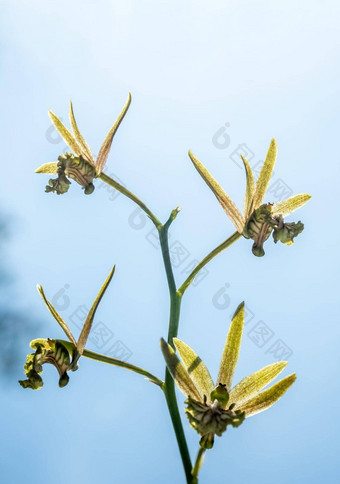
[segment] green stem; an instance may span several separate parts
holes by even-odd
[[[137,197],[131,192],[122,185],[104,173],[102,173],[98,178],[117,190],[124,195],[130,199],[140,207],[146,214],[151,220],[157,228],[161,226],[161,222],[158,219],[144,203]]]
[[[147,206],[130,191],[107,175],[103,173],[99,176],[100,179],[126,196],[133,201],[142,209],[155,225],[158,231],[164,264],[169,288],[170,298],[170,315],[168,341],[172,344],[172,338],[177,336],[179,322],[181,297],[177,292],[170,258],[168,240],[168,231],[171,224],[179,212],[179,208],[173,210],[167,222],[163,225],[153,213],[149,210]],[[175,390],[175,385],[170,373],[166,370],[165,382],[161,384],[166,400],[176,437],[186,476],[187,482],[192,483],[191,469],[192,467],[191,460],[178,408]],[[135,371],[140,372],[141,368],[136,367],[128,369]],[[158,384],[155,379],[160,382],[157,378],[150,374],[148,374],[154,378],[151,380]],[[103,361],[107,357],[100,355],[101,359],[98,361]],[[84,356],[90,357],[89,355],[84,352]],[[107,363],[115,364],[113,361]],[[120,364],[116,366],[124,366]]]
[[[198,475],[200,470],[203,463],[205,452],[207,450],[200,446],[195,463],[195,464],[192,470],[192,475],[193,481],[192,479],[192,484],[197,484],[198,482]]]
[[[108,356],[93,352],[85,349],[83,352],[82,356],[90,359],[108,364],[115,366],[124,368],[144,376],[152,382],[159,386],[163,389],[164,387],[164,382],[151,373],[141,368],[134,365],[115,358],[109,357]],[[58,340],[65,346],[69,348],[72,353],[75,349],[74,344],[66,341]]]
[[[238,232],[234,232],[230,237],[223,242],[212,251],[195,267],[191,273],[178,290],[179,294],[183,295],[185,291],[190,285],[193,281],[195,277],[204,266],[209,262],[217,255],[230,246],[243,235]]]
[[[177,291],[169,252],[168,239],[168,229],[178,212],[178,209],[171,212],[168,222],[159,228],[159,236],[163,259],[169,288],[170,298],[170,311],[168,335],[168,343],[173,346],[173,338],[177,336],[180,314],[182,296]],[[186,477],[187,483],[192,484],[192,478],[191,471],[192,467],[191,460],[185,436],[176,397],[174,380],[166,368],[164,391],[169,411],[176,437],[183,465]]]
[[[119,191],[137,204],[142,209],[155,225],[158,231],[162,254],[168,283],[170,298],[170,313],[168,335],[168,343],[173,347],[173,338],[177,336],[179,323],[182,296],[200,270],[213,258],[242,236],[237,231],[230,237],[211,252],[198,264],[179,289],[177,290],[172,268],[169,250],[168,237],[168,231],[171,224],[179,212],[179,208],[173,210],[167,222],[163,225],[153,213],[149,210],[147,206],[130,191],[107,175],[103,173],[98,177],[106,183]],[[185,473],[187,484],[197,484],[198,480],[198,473],[203,461],[204,450],[200,449],[194,468],[192,468],[191,460],[177,403],[174,380],[167,369],[164,383],[153,375],[133,365],[125,364],[124,362],[86,351],[83,356],[92,357],[96,355],[95,359],[127,368],[138,373],[142,374],[158,385],[163,389],[176,437]]]

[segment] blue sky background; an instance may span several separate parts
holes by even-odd
[[[90,305],[113,263],[117,264],[116,274],[98,312],[97,323],[106,328],[106,342],[94,336],[88,347],[105,353],[123,344],[130,361],[162,376],[164,366],[157,341],[167,333],[168,304],[167,288],[159,250],[152,245],[152,225],[139,217],[130,201],[98,185],[93,195],[86,198],[74,182],[68,194],[61,197],[43,192],[48,177],[33,174],[36,166],[56,159],[66,147],[50,126],[48,108],[67,121],[69,99],[73,101],[79,126],[95,152],[124,104],[128,92],[132,91],[132,105],[114,141],[107,169],[144,200],[162,221],[177,204],[183,208],[172,228],[171,239],[175,247],[180,243],[186,256],[174,271],[179,284],[184,280],[186,267],[207,253],[234,231],[232,225],[189,161],[187,151],[190,147],[240,205],[246,183],[235,152],[242,143],[254,165],[263,158],[273,135],[277,139],[279,151],[273,182],[291,192],[310,192],[314,197],[293,219],[305,222],[305,231],[291,248],[268,241],[264,259],[252,257],[250,242],[243,239],[208,265],[208,275],[185,295],[179,336],[195,348],[215,376],[231,313],[244,298],[249,314],[235,381],[277,359],[273,346],[279,339],[289,347],[289,364],[285,374],[297,371],[298,382],[276,406],[224,435],[207,455],[201,474],[202,483],[333,483],[338,482],[339,464],[339,300],[338,296],[339,244],[338,200],[339,184],[339,81],[340,3],[335,1],[168,1],[6,1],[1,1],[1,49],[2,145],[1,210],[12,218],[12,238],[5,249],[7,267],[16,278],[17,304],[44,323],[36,330],[28,329],[28,340],[11,381],[1,380],[1,475],[3,482],[58,483],[62,479],[83,483],[184,482],[176,444],[162,393],[137,375],[84,359],[67,387],[59,390],[54,367],[44,368],[45,386],[40,392],[24,391],[15,381],[22,377],[29,340],[38,337],[63,337],[60,329],[48,314],[35,289],[36,282],[43,284],[47,295],[59,305],[61,314],[67,319],[80,305]],[[198,438],[184,421],[192,454],[196,454]],[[262,342],[255,328],[265,328],[271,339]],[[271,201],[280,196],[272,186]]]

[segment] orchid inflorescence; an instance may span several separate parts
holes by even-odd
[[[131,103],[130,93],[126,104],[105,139],[96,158],[81,133],[75,119],[72,102],[70,108],[70,120],[72,132],[67,129],[55,114],[48,112],[54,125],[72,151],[59,156],[57,162],[45,163],[37,169],[36,173],[55,174],[58,178],[50,179],[45,191],[60,194],[68,192],[71,178],[80,184],[86,194],[94,193],[94,181],[97,177],[126,196],[142,209],[157,229],[170,294],[170,316],[167,342],[161,338],[161,347],[167,369],[164,381],[144,369],[118,359],[92,352],[85,348],[99,303],[112,279],[115,268],[111,270],[93,303],[78,338],[74,337],[68,325],[46,297],[42,287],[38,285],[38,290],[51,314],[66,334],[68,341],[56,339],[35,339],[30,343],[34,352],[28,355],[25,366],[26,379],[19,382],[24,388],[39,389],[44,384],[41,375],[44,364],[49,363],[55,366],[59,374],[59,387],[65,387],[69,381],[69,371],[77,370],[80,357],[85,357],[130,370],[145,377],[163,390],[176,435],[187,483],[197,484],[199,471],[203,461],[204,452],[213,447],[215,435],[220,436],[230,427],[237,428],[248,418],[267,409],[279,400],[296,379],[295,373],[287,376],[271,386],[267,387],[286,367],[287,362],[275,362],[246,377],[233,387],[232,382],[239,355],[244,323],[244,303],[240,304],[233,316],[221,358],[217,380],[213,380],[206,366],[193,349],[177,337],[182,297],[200,270],[213,258],[242,237],[253,240],[252,252],[256,256],[264,256],[263,244],[272,233],[275,244],[279,241],[290,246],[305,227],[302,222],[285,222],[285,217],[302,206],[310,199],[310,195],[303,193],[277,203],[263,202],[277,156],[276,140],[272,140],[257,181],[246,158],[241,155],[246,175],[246,189],[242,213],[201,162],[189,150],[189,156],[195,167],[216,197],[227,215],[238,230],[213,250],[195,267],[180,287],[176,285],[168,243],[168,230],[178,215],[179,209],[172,210],[164,225],[138,197],[103,172],[110,150],[113,138]],[[178,408],[175,383],[186,397],[185,413],[191,426],[200,435],[199,450],[195,464],[192,465]]]

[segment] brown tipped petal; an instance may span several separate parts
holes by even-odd
[[[210,393],[214,390],[215,386],[209,371],[204,363],[201,359],[190,346],[185,343],[177,338],[174,338],[173,341],[176,348],[192,380],[201,394],[206,396],[208,401],[210,398]]]
[[[178,387],[184,395],[189,396],[195,400],[200,402],[203,401],[202,396],[199,392],[190,376],[188,372],[177,356],[175,352],[171,346],[162,338],[160,342],[161,349],[169,371],[170,372]]]
[[[81,149],[82,149],[83,155],[87,161],[95,165],[95,161],[92,153],[90,148],[85,140],[81,134],[75,119],[72,102],[70,102],[70,111],[69,113],[70,121],[73,133],[76,140]]]
[[[248,161],[242,154],[241,157],[244,164],[246,175],[246,190],[243,207],[244,212],[244,216],[246,220],[251,214],[253,210],[252,211],[254,193],[255,187],[254,178],[252,170]]]
[[[270,180],[275,163],[277,154],[277,145],[275,139],[272,139],[263,165],[258,178],[255,188],[255,192],[253,202],[253,210],[257,209],[261,205]]]
[[[112,279],[113,275],[115,271],[115,265],[110,272],[107,278],[101,288],[89,312],[81,332],[77,345],[77,349],[80,355],[82,355],[90,332],[92,327],[93,321],[96,311],[103,296]]]
[[[97,159],[96,166],[97,174],[100,175],[103,170],[107,160],[112,143],[113,138],[118,128],[125,116],[127,112],[131,102],[131,95],[129,92],[128,98],[119,116],[107,135],[102,145],[99,153]]]
[[[58,131],[63,138],[66,143],[74,153],[78,156],[83,155],[81,156],[85,156],[82,150],[72,134],[71,133],[63,124],[53,112],[49,111],[49,114],[50,118]]]
[[[43,288],[41,285],[37,285],[37,289],[44,302],[52,315],[61,327],[70,341],[76,346],[76,342],[74,338],[70,329],[66,323],[62,318],[57,311],[53,306],[47,299],[44,292]]]
[[[234,203],[201,162],[194,156],[189,149],[189,156],[195,167],[203,179],[212,191],[221,205],[224,210],[233,223],[237,229],[239,233],[242,233],[244,226],[245,221],[242,215]]]

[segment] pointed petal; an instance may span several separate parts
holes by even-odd
[[[234,313],[225,344],[221,359],[219,371],[217,380],[217,384],[221,383],[226,385],[228,391],[230,388],[235,370],[239,356],[244,323],[244,301],[238,307]]]
[[[231,199],[213,177],[209,172],[193,153],[189,150],[188,154],[195,167],[203,179],[209,187],[213,192],[220,204],[239,232],[242,233],[244,225],[244,219],[242,215],[234,203]]]
[[[302,193],[304,194],[299,194],[282,201],[274,204],[271,209],[272,215],[280,214],[284,217],[301,207],[308,202],[311,197],[312,196],[306,193]]]
[[[81,134],[75,119],[72,102],[70,102],[70,109],[69,113],[70,121],[74,136],[76,141],[82,150],[85,156],[85,159],[94,165],[95,165],[95,162],[94,157],[89,146]]]
[[[275,139],[272,139],[262,168],[259,175],[258,179],[256,183],[254,198],[253,203],[253,210],[257,209],[261,205],[266,191],[270,180],[275,163],[277,154],[277,145]]]
[[[66,143],[70,148],[77,156],[81,155],[85,157],[85,155],[76,141],[74,137],[71,133],[63,124],[53,112],[49,111],[48,113],[50,118],[55,126],[59,133],[63,138]]]
[[[252,398],[267,385],[281,373],[286,366],[288,362],[277,362],[267,366],[256,372],[246,377],[233,388],[230,392],[230,398],[229,402],[234,403],[238,406],[246,402]]]
[[[210,374],[206,366],[200,358],[191,347],[182,341],[177,338],[173,338],[173,342],[188,372],[192,380],[203,397],[205,394],[209,402],[211,392],[214,390],[215,386]]]
[[[127,112],[131,102],[131,95],[129,92],[128,98],[124,106],[122,111],[114,124],[107,135],[101,147],[100,151],[98,155],[96,165],[96,169],[99,176],[103,170],[107,160],[111,146],[113,138],[118,128],[125,116]]]
[[[200,402],[202,401],[202,397],[199,392],[185,367],[180,361],[172,347],[162,338],[160,342],[161,349],[167,365],[168,369],[176,383],[179,389],[183,392],[185,396],[189,396],[195,400]]]
[[[246,418],[247,418],[263,411],[269,408],[281,398],[291,385],[295,382],[296,378],[296,374],[293,374],[286,377],[275,384],[268,389],[263,391],[258,395],[237,408],[239,410],[246,412]]]
[[[70,329],[66,323],[59,314],[53,306],[47,299],[44,292],[43,288],[41,285],[37,285],[37,289],[44,302],[54,318],[62,328],[66,335],[69,339],[72,344],[76,345],[76,343],[75,338],[74,338]]]
[[[52,174],[57,174],[58,166],[58,162],[52,162],[48,163],[45,163],[35,170],[35,173]]]
[[[101,288],[90,310],[86,319],[78,340],[77,346],[78,354],[82,355],[90,332],[91,330],[94,317],[99,304],[104,294],[112,279],[113,275],[115,271],[115,265],[110,272],[107,278]]]
[[[248,161],[242,154],[241,156],[244,164],[246,175],[246,190],[243,209],[244,211],[244,216],[246,220],[250,216],[253,211],[252,209],[255,186],[253,174],[252,170]]]

